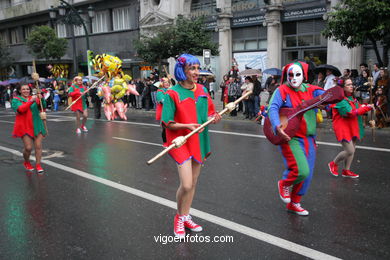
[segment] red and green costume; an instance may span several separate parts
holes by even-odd
[[[87,88],[83,86],[81,86],[81,87],[75,84],[72,84],[68,91],[68,95],[72,98],[72,101],[76,100],[78,98],[85,92]],[[73,105],[72,104],[71,110],[75,112],[78,111],[83,112],[86,108],[87,110],[86,99],[86,95],[85,95],[80,99]]]
[[[343,100],[338,103],[331,106],[333,115],[332,119],[333,123],[333,128],[338,142],[346,141],[347,142],[351,142],[355,138],[359,140],[363,139],[364,133],[363,121],[361,116],[372,109],[368,106],[361,106],[356,99],[352,96],[346,96]]]
[[[157,104],[156,111],[156,120],[160,121],[161,119],[163,105],[164,99],[165,94],[167,90],[167,88],[160,88],[157,90],[156,97]]]
[[[300,203],[301,196],[305,194],[308,188],[312,178],[316,154],[316,145],[315,141],[316,129],[316,109],[312,109],[304,113],[299,130],[295,134],[288,143],[280,144],[280,149],[286,168],[282,176],[283,186],[293,186],[291,194],[291,202]],[[279,115],[279,111],[281,107],[295,108],[305,100],[311,99],[324,93],[324,90],[320,87],[303,83],[299,88],[293,88],[284,84],[276,89],[270,101],[268,112],[269,117],[275,133],[276,133],[276,127],[280,125]]]
[[[163,126],[167,126],[169,123],[174,122],[185,124],[202,124],[206,122],[209,116],[213,116],[215,113],[214,105],[208,93],[206,88],[199,84],[192,90],[185,89],[179,84],[178,84],[168,89],[164,98],[164,102],[161,119]],[[172,149],[169,153],[178,164],[182,164],[186,161],[192,159],[200,163],[201,163],[210,155],[210,144],[208,131],[208,127],[206,127],[201,133],[197,133],[190,137],[184,145],[178,148]],[[166,131],[167,142],[163,145],[168,147],[177,136],[184,136],[191,132],[189,129],[183,129],[174,131],[167,128]]]
[[[12,99],[11,107],[16,113],[14,128],[12,135],[16,138],[20,138],[26,135],[30,136],[32,138],[36,137],[40,132],[44,137],[47,133],[44,124],[39,115],[40,111],[39,110],[40,102],[42,102],[43,107],[46,107],[46,103],[44,99],[38,100],[37,98],[37,102],[31,101],[31,96],[26,99],[20,96],[17,96]]]

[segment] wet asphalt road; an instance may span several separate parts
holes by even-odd
[[[284,205],[278,196],[276,183],[284,169],[278,149],[263,138],[261,127],[253,122],[238,120],[223,120],[220,124],[212,126],[211,141],[213,153],[203,168],[193,205],[194,209],[231,221],[226,227],[219,225],[207,218],[193,217],[205,227],[202,236],[231,236],[234,242],[218,243],[193,242],[169,243],[154,242],[156,236],[172,235],[174,209],[153,201],[136,196],[127,190],[131,188],[174,202],[178,181],[176,166],[168,156],[147,167],[145,162],[163,149],[155,144],[161,144],[161,131],[150,113],[128,112],[128,122],[108,122],[104,120],[88,120],[90,132],[79,135],[74,134],[74,120],[71,113],[49,113],[49,135],[44,141],[45,156],[49,163],[43,163],[45,173],[41,176],[26,173],[22,166],[22,158],[5,148],[21,151],[22,145],[20,140],[11,138],[14,116],[9,112],[0,110],[0,172],[1,176],[0,217],[0,259],[211,259],[301,259],[306,257],[297,246],[304,246],[303,250],[315,250],[308,255],[322,259],[326,255],[346,259],[390,259],[390,227],[388,223],[390,190],[390,130],[376,131],[376,143],[372,142],[369,131],[361,146],[367,147],[386,148],[382,150],[357,149],[352,169],[362,176],[356,180],[332,177],[325,166],[340,150],[340,146],[334,146],[335,138],[328,124],[319,129],[319,144],[313,182],[301,204],[311,213],[307,218],[287,213]],[[231,227],[231,222],[286,240],[275,244],[234,231]],[[110,181],[105,184],[85,177],[94,176]],[[286,249],[287,241],[293,242],[292,249]]]

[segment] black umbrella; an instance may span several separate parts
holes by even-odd
[[[312,82],[314,81],[315,77],[315,73],[316,65],[311,61],[310,60],[299,59],[295,61],[298,61],[307,63],[309,67],[308,70],[308,77],[307,82],[311,83]]]
[[[333,74],[334,75],[338,77],[339,76],[341,76],[341,74],[340,70],[336,67],[332,65],[327,64],[323,64],[318,66],[317,67],[315,70],[316,73],[323,72],[325,76],[326,74],[326,70],[331,70]]]

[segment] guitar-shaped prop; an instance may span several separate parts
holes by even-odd
[[[333,104],[342,101],[344,98],[344,92],[343,88],[339,87],[334,87],[327,90],[321,95],[309,100],[304,101],[298,106],[294,108],[281,108],[279,111],[279,116],[281,124],[280,128],[290,137],[293,137],[300,127],[302,118],[304,113],[309,110],[319,106],[320,105]],[[275,135],[272,129],[272,125],[268,116],[265,120],[265,123],[263,129],[265,135],[270,142],[275,145],[279,145],[287,142],[279,135]]]

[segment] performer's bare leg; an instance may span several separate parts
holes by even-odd
[[[43,136],[40,132],[37,137],[34,140],[35,154],[36,160],[36,164],[40,164],[41,163],[42,153],[42,144]]]
[[[342,146],[344,150],[338,154],[334,160],[335,163],[338,164],[342,161],[344,161],[345,167],[346,170],[350,170],[350,167],[353,160],[354,156],[356,141],[356,140],[351,141],[353,142],[344,142],[346,141],[341,142]]]
[[[83,112],[82,126],[85,126],[87,119],[88,115],[88,111],[86,108]]]
[[[182,164],[183,165],[178,165],[179,176],[180,180],[180,185],[176,194],[178,213],[180,215],[188,215],[190,210],[195,191],[197,180],[200,173],[201,165],[193,160],[189,160]]]
[[[80,123],[80,119],[81,115],[80,111],[76,111],[76,127],[79,128],[81,127]]]
[[[30,136],[26,135],[25,134],[22,138],[24,145],[23,153],[23,157],[26,163],[27,162],[28,162],[30,157],[33,145],[33,140]]]

